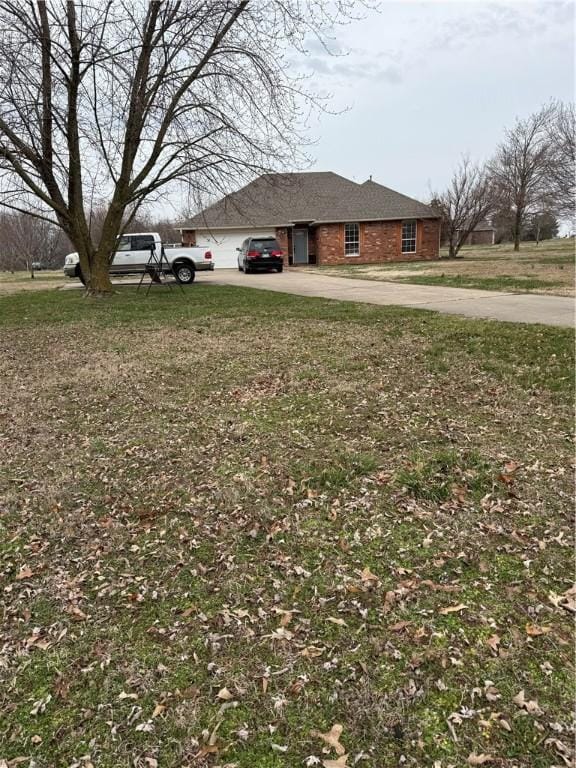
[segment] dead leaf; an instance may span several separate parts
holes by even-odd
[[[208,745],[211,746],[215,746],[217,742],[217,733],[219,729],[222,724],[223,720],[219,720],[214,727],[211,733],[210,734],[208,741]]]
[[[218,753],[220,748],[216,745],[207,744],[202,746],[199,751],[194,755],[195,759],[201,758],[209,754],[213,754]]]
[[[514,481],[514,477],[511,475],[507,475],[504,473],[502,473],[498,475],[498,480],[508,486],[512,485]]]
[[[548,596],[549,601],[557,608],[562,608],[576,614],[576,586],[569,589],[561,595],[556,594],[555,592],[551,591]]]
[[[486,640],[487,645],[490,647],[494,654],[498,655],[499,644],[500,646],[501,639],[496,633]]]
[[[552,626],[540,626],[533,624],[527,623],[525,628],[527,635],[532,636],[537,636],[544,635],[552,631]]]
[[[541,712],[540,708],[538,704],[537,700],[527,700],[525,696],[525,692],[523,688],[513,699],[513,701],[518,707],[523,709],[531,714],[540,714]]]
[[[61,699],[65,701],[69,698],[70,682],[69,682],[59,675],[56,679],[54,684],[54,688],[56,696]]]
[[[74,618],[78,620],[86,620],[88,617],[79,607],[75,606],[71,606],[65,611]]]
[[[156,704],[152,714],[152,718],[155,718],[162,714],[166,709],[166,706],[161,704]]]
[[[447,615],[455,612],[459,612],[467,608],[468,606],[464,604],[460,603],[459,604],[447,607],[440,609],[439,613],[443,615]]]
[[[304,687],[305,685],[305,681],[301,679],[298,679],[291,683],[287,690],[288,693],[293,696],[298,696]]]
[[[286,627],[292,620],[293,616],[292,612],[288,611],[284,612],[281,619],[280,624],[282,627]]]
[[[323,768],[346,768],[347,764],[347,757],[349,757],[345,754],[335,760],[329,759],[322,761]]]
[[[233,699],[234,699],[234,697],[232,693],[225,687],[224,686],[217,694],[217,698],[222,700],[225,701],[229,701]]]
[[[490,681],[486,681],[484,690],[484,694],[487,700],[491,702],[496,701],[501,698],[501,694],[500,694],[495,686]]]
[[[473,752],[468,756],[467,761],[468,764],[474,766],[483,765],[487,763],[491,762],[495,759],[490,755],[482,753],[483,754],[477,754]]]
[[[399,632],[412,625],[412,622],[408,621],[400,621],[390,626],[389,627],[390,630],[395,632]]]
[[[328,621],[339,626],[347,626],[347,625],[344,619],[341,618],[329,617],[328,616],[327,621]]]
[[[384,614],[392,610],[393,605],[396,600],[396,593],[392,590],[388,590],[385,595],[383,608]]]
[[[306,646],[301,652],[300,650],[300,655],[309,658],[315,658],[321,656],[324,652],[325,649],[314,646]]]
[[[379,578],[373,573],[370,571],[369,567],[365,567],[361,573],[361,578],[363,582],[374,583],[379,581]]]
[[[16,580],[22,580],[27,579],[33,576],[33,571],[27,566],[25,566],[21,568],[21,570],[17,573],[16,578]]]
[[[119,694],[118,699],[121,700],[127,700],[125,699],[137,700],[138,698],[138,694],[134,693],[127,693],[123,691]]]
[[[311,731],[311,735],[321,739],[330,747],[335,750],[337,755],[345,755],[345,749],[340,742],[340,738],[343,730],[343,726],[339,724],[334,724],[329,732],[323,733],[315,730]]]

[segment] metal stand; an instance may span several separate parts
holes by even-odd
[[[142,286],[145,277],[147,276],[151,279],[145,294],[147,297],[152,285],[163,285],[168,287],[172,290],[172,285],[171,281],[165,279],[168,272],[173,277],[175,282],[179,287],[181,292],[184,293],[183,287],[177,278],[170,263],[165,254],[164,247],[161,245],[159,257],[156,253],[156,248],[154,244],[150,250],[150,256],[140,279],[137,289],[138,292]]]

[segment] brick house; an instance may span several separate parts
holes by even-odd
[[[237,250],[245,238],[276,236],[284,252],[286,265],[308,264],[329,265],[439,259],[440,219],[430,207],[370,180],[359,184],[331,172],[311,172],[287,174],[265,174],[196,215],[180,227],[183,245],[207,244],[211,246],[216,267],[237,267]]]

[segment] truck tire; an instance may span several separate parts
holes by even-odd
[[[187,261],[178,261],[173,266],[173,272],[178,283],[185,284],[190,284],[194,282],[195,278],[195,267]]]
[[[76,275],[84,286],[86,286],[86,281],[81,270],[80,266],[78,266],[76,270]]]

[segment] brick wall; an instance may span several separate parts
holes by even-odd
[[[415,258],[425,260],[432,260],[439,259],[439,249],[440,229],[441,223],[439,219],[424,219],[418,221],[417,253]]]
[[[196,230],[182,230],[181,238],[183,246],[196,246]]]
[[[401,253],[401,221],[380,221],[360,223],[360,256],[344,256],[344,224],[328,224],[317,226],[316,247],[319,264],[325,265],[338,264],[370,263],[439,259],[439,220],[418,220],[416,252],[412,254]]]
[[[289,262],[289,257],[291,254],[291,244],[290,229],[282,227],[284,228],[276,228],[275,232],[276,238],[282,250],[283,254],[283,261],[285,266],[288,266]]]
[[[439,220],[417,220],[417,249],[415,254],[401,254],[401,221],[360,222],[360,255],[356,257],[344,257],[344,224],[329,224],[309,228],[309,248],[310,260],[312,264],[316,253],[316,263],[325,265],[336,264],[371,263],[433,259],[439,258]],[[287,266],[292,250],[291,228],[276,228],[276,237],[284,253],[284,261]],[[196,230],[182,230],[182,246],[196,246]]]

